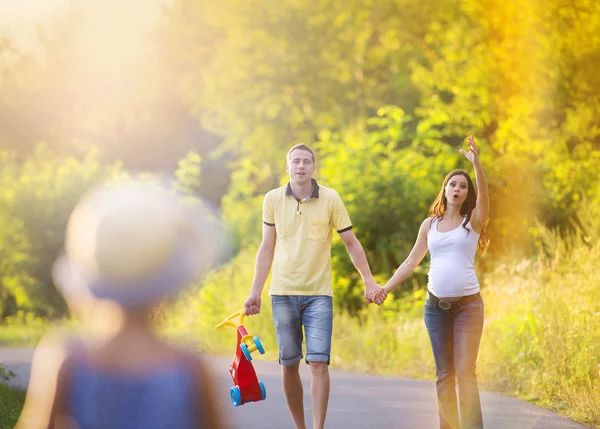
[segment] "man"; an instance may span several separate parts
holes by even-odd
[[[290,177],[288,185],[269,191],[265,197],[263,207],[263,239],[257,255],[255,273],[250,295],[245,302],[245,314],[254,315],[260,312],[262,289],[273,264],[273,271],[270,291],[273,315],[279,352],[279,361],[283,368],[283,388],[291,414],[297,429],[305,429],[303,390],[299,372],[299,364],[302,358],[302,327],[304,327],[306,339],[306,361],[310,366],[312,378],[311,392],[314,429],[324,428],[330,388],[329,365],[332,333],[332,296],[331,263],[332,227],[339,233],[355,266],[362,277],[365,287],[364,297],[369,302],[382,303],[387,293],[373,280],[364,250],[352,231],[352,225],[346,209],[339,195],[333,190],[319,185],[312,177],[315,170],[315,158],[313,150],[308,145],[296,145],[290,149],[287,155],[286,169]]]

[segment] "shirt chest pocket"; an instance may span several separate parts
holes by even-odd
[[[314,220],[310,222],[309,229],[309,239],[317,241],[322,241],[326,240],[329,234],[331,226],[328,221],[320,220]]]

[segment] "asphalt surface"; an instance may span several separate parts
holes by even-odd
[[[331,370],[331,392],[327,418],[325,427],[331,429],[438,429],[436,396],[434,382],[351,373],[337,370]],[[281,371],[278,363],[262,361],[257,357],[252,360],[260,380],[266,385],[267,399],[261,402],[245,404],[237,408],[232,405],[229,398],[231,379],[228,372],[231,358],[210,358],[210,363],[218,381],[215,391],[222,412],[227,416],[228,426],[233,429],[251,428],[270,429],[285,429],[294,427],[288,412],[281,384]],[[556,413],[516,399],[491,392],[481,392],[485,429],[589,429],[589,427],[572,421]],[[24,388],[28,385],[33,349],[0,348],[0,362],[17,374],[11,383]],[[306,416],[307,426],[311,428],[310,391],[310,371],[306,364],[301,364],[301,373],[304,385]]]

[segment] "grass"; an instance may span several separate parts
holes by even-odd
[[[545,231],[541,243],[547,255],[537,260],[525,260],[509,266],[499,267],[493,275],[494,280],[486,290],[487,299],[493,306],[488,318],[485,340],[482,346],[482,381],[491,388],[509,393],[547,407],[553,408],[575,419],[600,427],[600,358],[600,245],[597,238],[591,246],[584,235],[576,233],[568,237],[561,237],[555,233]]]
[[[16,424],[22,410],[25,398],[25,392],[21,390],[15,389],[1,382],[0,383],[0,429],[12,429]]]
[[[34,329],[24,326],[3,325],[5,326],[0,326],[0,346],[11,347],[35,347],[46,331],[46,328]]]
[[[20,312],[16,315],[5,318],[0,326],[0,346],[9,347],[35,347],[46,333],[59,329],[62,330],[68,330],[75,329],[77,322],[66,318],[62,319],[46,320],[29,313]]]
[[[8,317],[2,321],[2,325],[0,325],[0,346],[11,347],[34,347],[39,341],[47,330],[50,324],[40,318],[27,313],[22,312],[14,316]]]

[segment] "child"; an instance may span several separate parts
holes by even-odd
[[[193,218],[176,198],[158,186],[130,182],[106,186],[82,201],[72,213],[66,230],[65,253],[55,264],[54,277],[71,309],[81,314],[94,314],[96,321],[103,315],[110,315],[110,322],[114,325],[113,334],[102,337],[91,335],[58,349],[38,347],[32,369],[32,377],[25,406],[17,428],[55,428],[59,429],[126,428],[224,428],[212,397],[211,378],[201,358],[192,352],[179,349],[159,338],[152,323],[153,312],[166,297],[173,295],[204,272],[211,262],[209,244],[214,249],[217,237],[207,235],[216,229]],[[102,311],[99,307],[110,307],[112,312]]]

